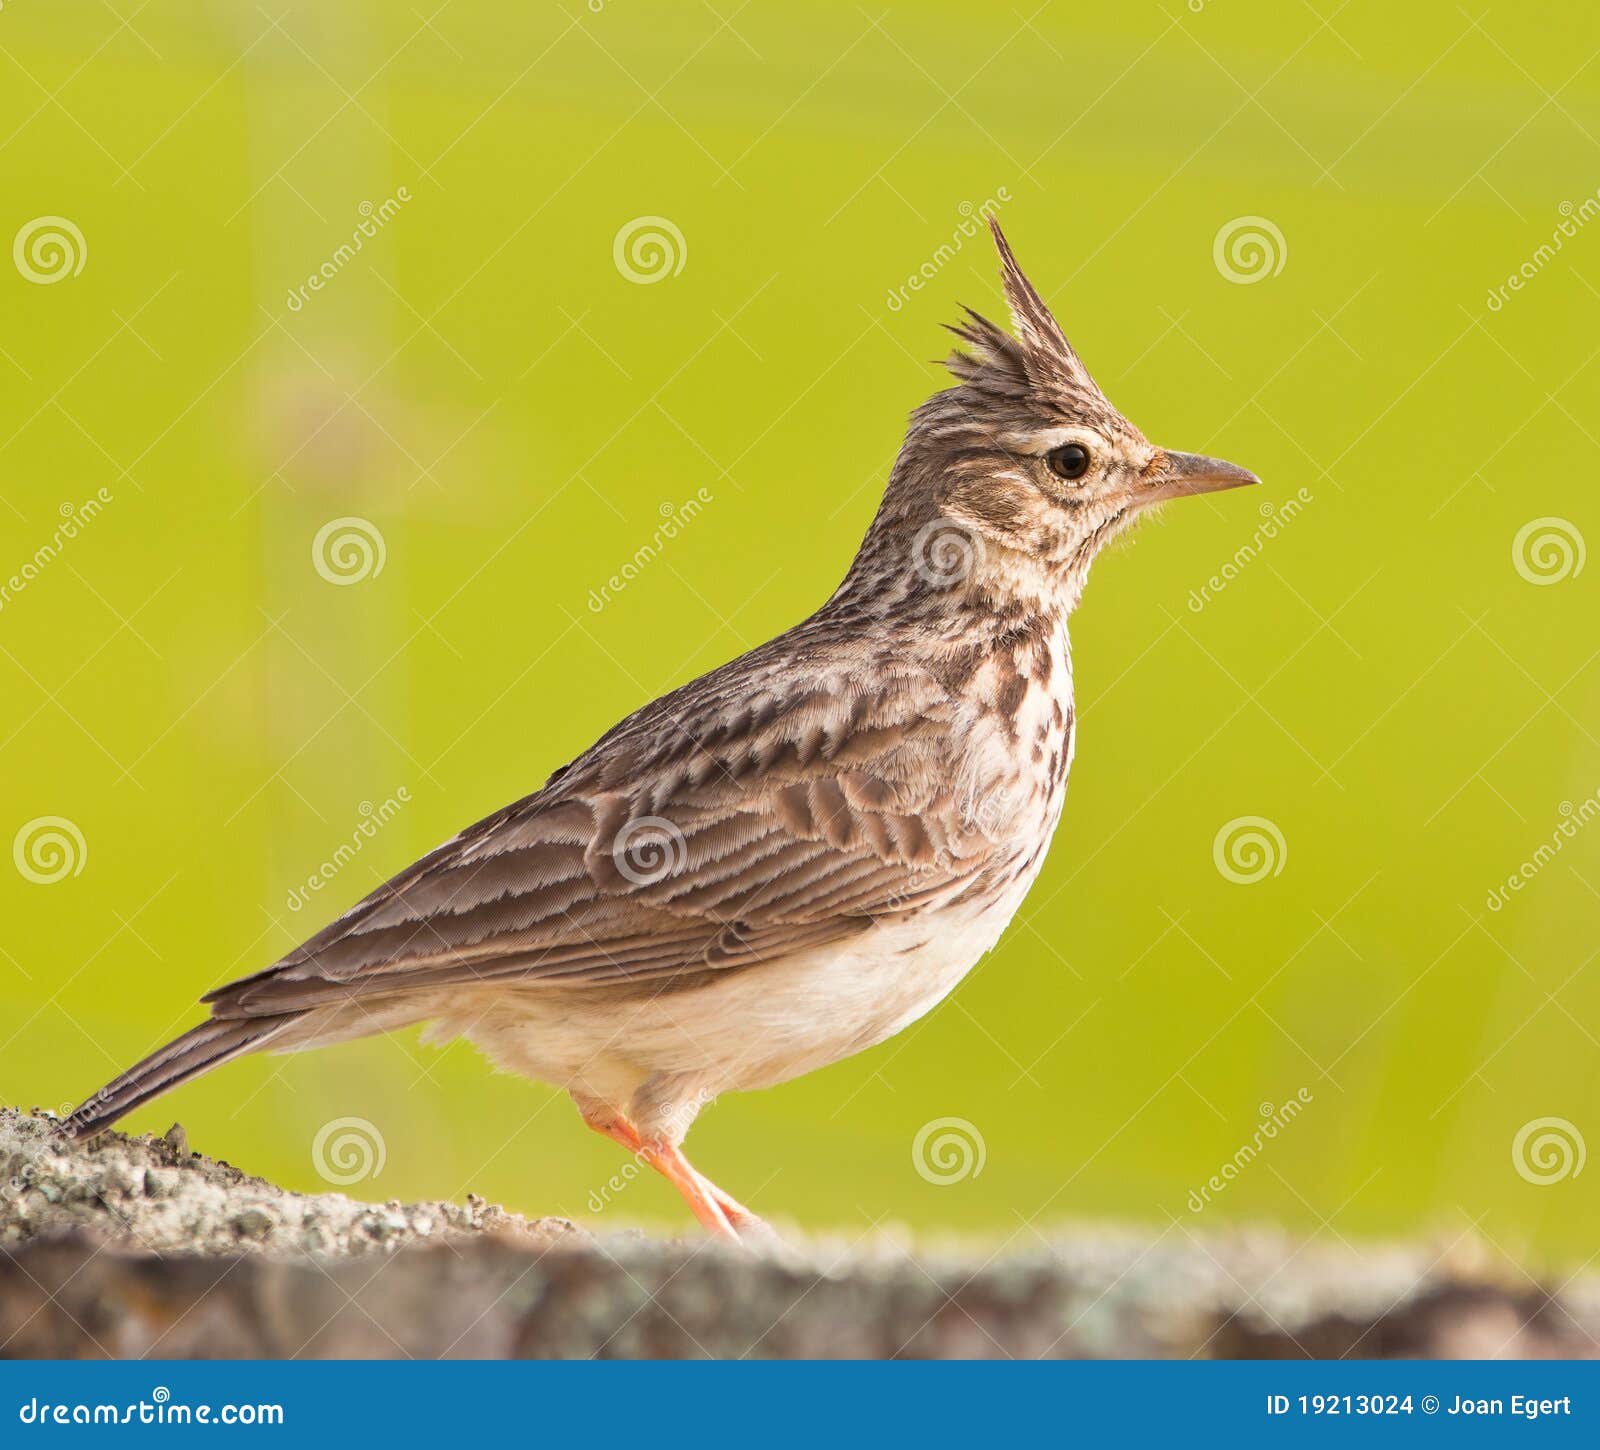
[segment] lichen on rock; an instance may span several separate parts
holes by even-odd
[[[364,1204],[337,1193],[298,1195],[191,1151],[179,1128],[158,1139],[108,1134],[87,1145],[68,1141],[50,1117],[0,1109],[0,1355],[27,1357],[961,1357],[1590,1357],[1600,1352],[1600,1290],[1592,1277],[1570,1277],[1554,1292],[1462,1234],[1442,1253],[1438,1244],[1362,1245],[1265,1231],[1075,1226],[994,1243],[931,1244],[888,1232],[846,1242],[817,1237],[754,1252],[699,1238],[663,1241],[636,1233],[595,1236],[563,1219],[525,1219],[482,1201]]]
[[[190,1150],[182,1127],[176,1124],[161,1138],[106,1134],[85,1146],[66,1140],[53,1118],[0,1109],[0,1247],[87,1231],[152,1254],[228,1254],[269,1252],[336,1257],[394,1250],[406,1245],[460,1235],[494,1233],[538,1247],[589,1237],[564,1218],[528,1220],[470,1195],[465,1204],[441,1202],[367,1204],[335,1192],[303,1196]]]

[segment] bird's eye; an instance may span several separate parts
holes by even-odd
[[[1088,471],[1090,463],[1090,453],[1078,443],[1070,443],[1052,450],[1045,458],[1051,471],[1060,478],[1073,481],[1081,479]]]

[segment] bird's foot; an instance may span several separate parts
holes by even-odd
[[[638,1157],[661,1173],[678,1189],[699,1222],[715,1236],[736,1243],[742,1242],[741,1233],[735,1222],[735,1211],[742,1220],[749,1221],[755,1218],[721,1194],[694,1169],[677,1145],[665,1139],[642,1140],[636,1151]]]
[[[735,1233],[742,1241],[774,1243],[779,1242],[777,1235],[764,1220],[702,1175],[695,1172],[701,1184],[724,1216]]]

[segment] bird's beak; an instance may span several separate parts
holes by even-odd
[[[1145,497],[1152,502],[1219,491],[1259,483],[1259,479],[1251,472],[1234,464],[1203,455],[1168,451],[1161,456],[1164,460],[1146,480]]]

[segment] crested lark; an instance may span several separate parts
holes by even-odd
[[[87,1136],[163,1091],[248,1051],[301,1049],[425,1021],[436,1039],[466,1036],[499,1065],[568,1090],[586,1121],[662,1171],[709,1230],[731,1236],[760,1222],[690,1165],[680,1146],[698,1110],[718,1093],[773,1085],[879,1043],[934,1007],[993,945],[1036,878],[1061,810],[1075,731],[1067,623],[1097,551],[1159,502],[1256,481],[1236,465],[1154,447],[1101,393],[994,225],[1015,338],[970,310],[947,365],[957,381],[916,410],[877,514],[842,584],[819,610],[789,631],[635,712],[530,796],[461,831],[268,969],[210,992],[211,1016],[80,1105],[66,1127]]]

